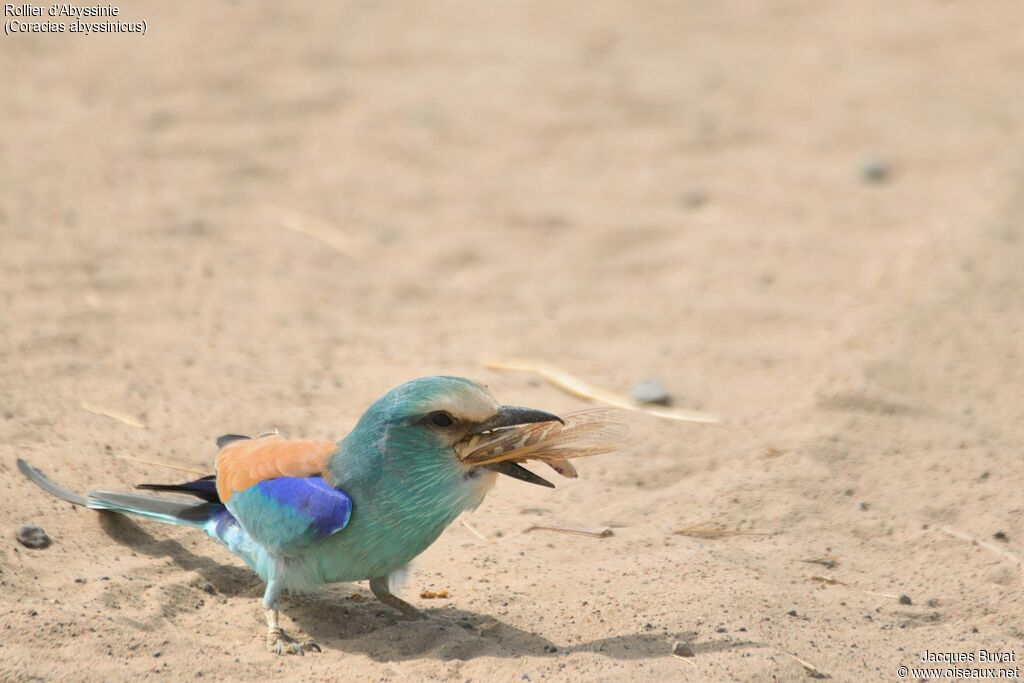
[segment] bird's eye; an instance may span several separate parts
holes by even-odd
[[[446,428],[451,427],[454,423],[454,421],[448,413],[441,411],[430,414],[428,418],[430,424],[439,428]]]

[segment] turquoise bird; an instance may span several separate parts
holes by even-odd
[[[422,617],[418,610],[391,592],[391,579],[432,544],[459,514],[478,507],[501,473],[531,483],[552,487],[551,483],[518,464],[528,458],[541,458],[563,475],[576,476],[568,458],[612,449],[581,447],[587,436],[569,434],[558,416],[540,410],[500,405],[483,385],[464,378],[437,376],[417,379],[398,386],[372,404],[347,436],[340,441],[286,440],[274,433],[253,438],[229,434],[219,438],[215,474],[178,485],[144,484],[137,488],[191,495],[194,499],[97,491],[81,496],[54,483],[21,459],[18,468],[41,488],[73,504],[201,529],[238,556],[267,583],[262,605],[266,612],[268,645],[276,653],[320,650],[314,642],[293,642],[278,625],[278,600],[284,592],[313,592],[325,584],[366,580],[375,597],[412,619]]]

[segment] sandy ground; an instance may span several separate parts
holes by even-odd
[[[792,654],[837,681],[893,680],[925,652],[1024,651],[1021,557],[1024,553],[1024,42],[1024,18],[1016,1],[727,2],[470,3],[132,3],[121,15],[149,22],[148,36],[0,36],[0,445],[0,680],[41,680],[806,680],[812,676]],[[23,481],[13,465],[19,455],[76,489],[176,480],[177,472],[116,459],[117,454],[209,468],[217,434],[278,428],[290,436],[338,438],[374,397],[407,378],[444,372],[479,378],[503,401],[567,412],[586,404],[526,375],[486,370],[478,362],[492,353],[550,361],[599,386],[623,392],[649,376],[661,380],[682,407],[720,412],[721,425],[682,424],[634,414],[625,450],[580,463],[582,478],[551,491],[503,481],[471,520],[489,543],[456,524],[422,557],[404,594],[434,619],[402,623],[357,584],[286,602],[284,625],[323,644],[320,655],[280,658],[265,652],[260,582],[229,554],[195,532],[75,510]],[[55,540],[45,551],[20,547],[14,533],[26,521],[41,524]],[[608,539],[523,531],[532,524],[614,528]],[[714,540],[674,534],[697,522],[753,533]],[[142,429],[83,410],[82,401],[131,415]],[[874,158],[889,165],[885,182],[865,182],[861,166]],[[690,662],[669,655],[674,640],[691,643]],[[449,590],[449,600],[419,600],[422,589]]]

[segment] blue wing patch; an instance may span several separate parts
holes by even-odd
[[[262,481],[231,496],[226,506],[252,538],[268,549],[286,555],[301,553],[324,538],[343,529],[348,522],[352,511],[352,499],[344,492],[332,487],[317,476],[307,477],[281,477]]]
[[[319,476],[301,478],[293,477],[285,477],[261,481],[255,486],[266,498],[301,514],[312,525],[318,536],[327,536],[345,527],[351,515],[352,502],[347,494],[330,486]]]

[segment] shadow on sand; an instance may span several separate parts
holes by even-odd
[[[327,589],[318,595],[292,596],[285,599],[281,612],[294,621],[300,630],[327,650],[363,654],[377,661],[395,661],[432,657],[445,660],[464,660],[482,656],[514,657],[579,653],[596,653],[620,660],[638,660],[668,656],[672,638],[664,634],[644,633],[622,635],[569,645],[561,644],[537,634],[517,628],[487,615],[456,608],[426,609],[426,620],[407,621],[391,609],[379,603],[365,590],[352,587],[339,596],[337,589]],[[183,569],[196,572],[212,584],[217,592],[225,596],[252,598],[256,610],[263,591],[262,581],[247,568],[220,564],[209,558],[194,554],[175,540],[155,538],[134,521],[115,513],[101,513],[100,526],[112,540],[150,557],[169,557]],[[748,641],[696,643],[692,645],[695,653],[761,647],[759,643]]]

